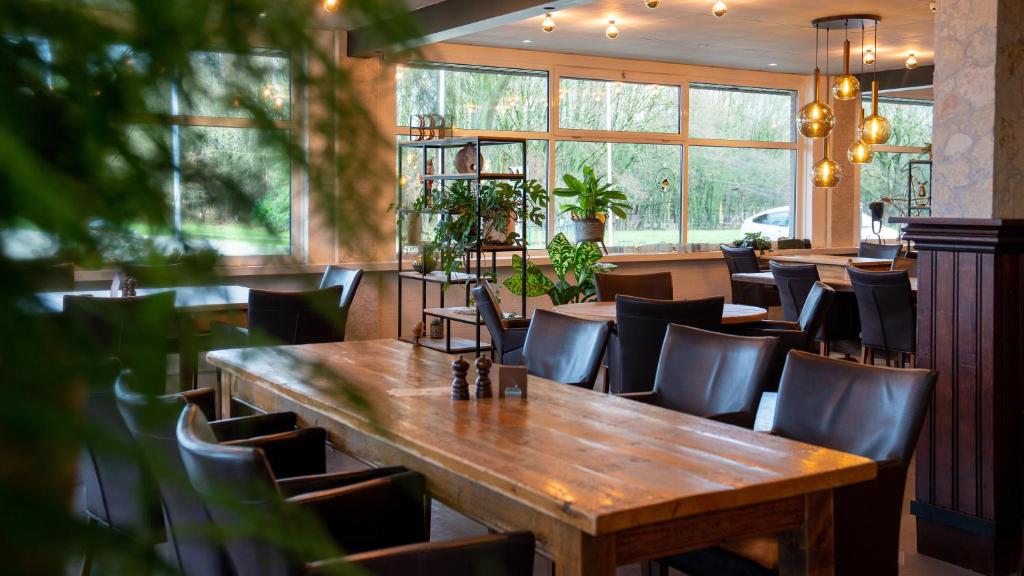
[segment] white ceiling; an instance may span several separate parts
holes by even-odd
[[[878,70],[901,68],[908,53],[914,50],[921,65],[932,64],[934,40],[934,19],[929,0],[726,0],[729,10],[722,19],[711,15],[712,0],[662,0],[658,8],[648,9],[642,0],[596,0],[589,4],[554,12],[557,29],[549,34],[541,31],[542,11],[527,20],[458,38],[454,43],[670,62],[769,71],[808,73],[813,70],[815,59],[815,33],[810,21],[815,18],[837,14],[868,13],[883,16],[878,33]],[[841,66],[843,33],[833,30],[830,39],[831,66],[833,71]],[[854,72],[859,72],[860,28],[851,38]],[[621,33],[615,41],[605,38],[604,29],[613,17]],[[823,54],[825,39],[823,30],[821,40]]]

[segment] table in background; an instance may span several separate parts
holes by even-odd
[[[820,270],[827,268],[839,268],[844,269],[850,265],[866,270],[889,270],[892,265],[892,259],[886,259],[836,255],[810,254],[798,255],[768,256],[768,259],[785,264],[816,264]]]
[[[616,307],[615,302],[587,302],[585,303],[567,304],[553,307],[553,311],[566,315],[587,320],[610,321],[614,322],[616,318]],[[738,324],[758,321],[767,317],[768,311],[760,307],[727,303],[723,307],[722,324]]]
[[[832,489],[875,477],[876,467],[871,460],[530,376],[527,399],[452,401],[450,394],[452,356],[392,339],[297,346],[214,351],[207,360],[222,370],[220,405],[228,417],[233,397],[267,411],[295,411],[304,425],[323,426],[336,447],[378,465],[402,465],[426,475],[432,497],[497,531],[531,530],[542,551],[555,561],[558,576],[613,576],[616,566],[707,547],[730,539],[780,533],[781,574],[833,574]],[[343,382],[361,394],[378,420],[372,421],[366,408],[354,405],[342,390]]]
[[[829,269],[819,269],[820,281],[828,285],[837,291],[848,292],[853,292],[853,287],[848,275],[845,271],[840,272]],[[775,286],[774,275],[770,272],[748,273],[737,273],[732,275],[732,279],[738,281]],[[918,287],[918,277],[910,277],[910,281],[912,290],[916,295]]]
[[[187,390],[195,387],[198,367],[198,349],[196,338],[200,335],[209,333],[213,321],[245,326],[249,289],[243,286],[224,286],[177,287],[138,289],[137,295],[142,296],[174,290],[175,294],[175,310],[183,321],[179,323],[181,331],[178,350],[181,388]],[[62,313],[64,296],[79,296],[110,297],[110,290],[47,292],[36,294],[37,300],[47,312]]]

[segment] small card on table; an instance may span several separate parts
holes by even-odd
[[[515,398],[526,399],[527,397],[528,375],[526,366],[497,365],[498,385],[498,394],[499,398]]]

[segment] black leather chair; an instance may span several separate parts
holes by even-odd
[[[133,370],[143,382],[154,387],[151,393],[164,393],[167,377],[167,355],[176,345],[174,341],[178,332],[174,308],[175,292],[169,291],[139,297],[119,298],[67,295],[63,301],[63,313],[68,329],[80,345],[84,356],[98,359],[116,357],[123,367]],[[112,378],[100,385],[108,389]]]
[[[338,286],[342,286],[342,292],[339,303],[339,307],[341,314],[340,322],[341,328],[341,340],[344,340],[349,312],[364,272],[360,269],[351,269],[332,265],[328,265],[321,280],[319,288],[323,289]]]
[[[747,337],[730,335],[674,324],[667,327],[664,343],[657,364],[657,373],[653,391],[622,394],[625,397],[693,415],[752,428],[777,344],[777,339],[772,337]]]
[[[935,371],[894,369],[862,365],[794,351],[788,359],[778,397],[772,434],[869,458],[878,463],[878,476],[872,480],[835,489],[833,497],[836,576],[896,576],[899,572],[899,534],[907,469],[922,426],[937,375]],[[774,537],[752,539],[664,559],[658,563],[676,568],[691,576],[721,576],[737,574],[776,574],[777,545]]]
[[[261,449],[217,444],[200,410],[190,406],[183,411],[177,425],[177,440],[191,483],[202,498],[216,526],[226,537],[224,547],[236,573],[278,576],[333,573],[341,562],[354,562],[373,575],[436,575],[467,576],[504,573],[510,576],[527,576],[532,571],[534,542],[531,534],[496,535],[451,542],[426,543],[424,477],[409,471],[368,479],[359,472],[335,480],[332,486],[325,483],[297,494],[281,486],[270,470]],[[336,550],[338,545],[351,556],[308,562],[308,555]],[[300,509],[320,522],[304,521]]]
[[[518,365],[522,364],[522,351],[530,324],[530,320],[525,318],[509,319],[504,318],[498,302],[492,291],[488,282],[484,280],[472,288],[472,293],[479,313],[491,336],[492,346],[499,364]]]
[[[857,257],[888,259],[895,259],[901,252],[902,246],[900,243],[894,244],[881,244],[869,242],[861,242],[858,251]]]
[[[876,350],[882,352],[889,361],[894,354],[900,366],[907,361],[912,367],[915,363],[916,343],[916,308],[908,271],[882,272],[870,272],[849,267],[848,273],[856,295],[860,315],[861,341],[864,350],[863,363],[873,363]]]
[[[776,306],[780,304],[779,294],[770,286],[732,280],[732,274],[741,273],[756,273],[761,271],[756,253],[753,248],[735,247],[720,243],[720,247],[729,272],[732,291],[732,302],[736,304],[744,304],[767,308],[771,306]]]
[[[610,274],[598,273],[594,274],[595,286],[598,300],[604,302],[614,302],[617,295],[631,296],[659,300],[672,300],[674,296],[672,277],[670,272],[661,272],[648,274]]]
[[[814,282],[802,305],[801,313],[796,322],[767,320],[730,327],[729,333],[750,336],[770,336],[778,339],[778,344],[769,374],[767,386],[769,392],[777,389],[788,353],[792,350],[811,351],[815,349],[815,337],[819,334],[829,315],[836,293],[830,286],[820,282]]]
[[[342,285],[317,290],[288,292],[250,289],[247,319],[247,328],[215,323],[211,349],[220,349],[267,345],[294,345],[341,341],[344,336],[343,315],[339,305],[343,290]]]
[[[537,310],[530,324],[523,349],[523,363],[527,368],[529,374],[566,384],[593,389],[611,330],[609,322],[583,320],[545,310]]]
[[[796,322],[799,317],[805,301],[813,285],[819,281],[819,274],[816,265],[783,265],[771,260],[769,264],[780,297],[783,315],[783,319],[790,322]]]
[[[609,387],[611,393],[648,392],[654,387],[659,357],[669,324],[680,324],[715,331],[720,331],[725,297],[678,301],[649,299],[620,295],[616,299],[616,325],[610,338],[608,348]]]

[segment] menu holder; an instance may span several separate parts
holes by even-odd
[[[497,365],[498,393],[498,398],[513,398],[526,399],[528,394],[528,374],[526,366]]]

